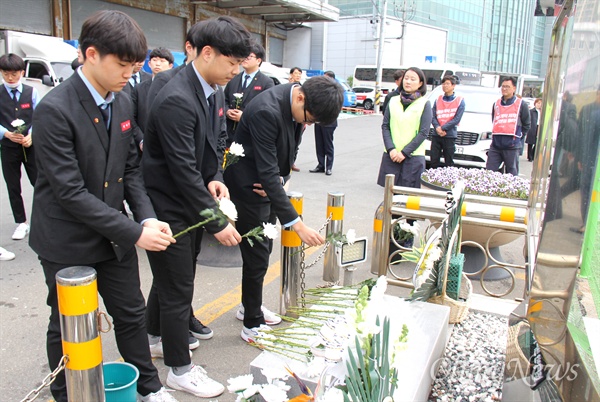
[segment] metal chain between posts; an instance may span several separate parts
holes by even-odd
[[[302,307],[305,308],[305,270],[315,265],[324,255],[330,244],[329,242],[326,242],[322,251],[313,262],[307,265],[305,263],[305,251],[302,246],[301,252],[300,277],[301,299]],[[331,212],[325,223],[318,229],[318,233],[321,233],[327,226],[331,222],[333,214]]]
[[[63,355],[57,367],[43,379],[42,384],[33,390],[28,393],[20,402],[27,402],[35,400],[39,395],[42,389],[51,385],[54,381],[59,373],[64,370],[69,359],[67,355]]]

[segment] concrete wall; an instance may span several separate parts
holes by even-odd
[[[287,32],[287,39],[284,43],[283,66],[286,67],[292,67],[296,66],[301,68],[304,70],[309,68],[311,64],[311,46],[312,28],[308,27],[302,27]]]

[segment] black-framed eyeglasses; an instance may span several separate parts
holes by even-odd
[[[306,104],[304,104],[304,123],[309,124],[318,124],[318,122],[317,121],[309,120],[307,117],[307,113]]]
[[[257,58],[256,55],[252,54],[251,54],[247,56],[246,59],[247,60],[253,58]]]

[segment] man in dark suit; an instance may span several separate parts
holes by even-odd
[[[143,134],[145,130],[148,112],[148,93],[153,80],[145,80],[134,87],[131,93],[131,97],[133,108],[134,118],[139,129],[135,140],[140,150],[143,150]],[[149,64],[152,70],[152,75],[153,79],[160,72],[172,69],[174,60],[172,53],[167,48],[160,48],[153,49],[149,56]]]
[[[50,368],[54,371],[63,355],[55,275],[62,268],[74,266],[90,266],[96,270],[98,290],[114,323],[117,345],[124,360],[136,366],[140,374],[136,386],[144,401],[175,401],[162,387],[149,353],[144,314],[144,298],[141,294],[136,246],[157,252],[165,249],[174,242],[169,225],[158,220],[144,187],[132,134],[130,101],[127,95],[116,93],[123,89],[132,73],[134,63],[145,58],[147,44],[143,32],[133,19],[121,12],[105,10],[95,13],[83,23],[79,40],[84,65],[42,100],[34,114],[33,124],[36,135],[38,175],[34,193],[31,224],[30,245],[38,255],[43,268],[49,293],[47,300],[51,313],[47,336],[47,349]],[[57,402],[68,401],[64,373],[60,373],[50,387]],[[124,199],[128,202],[135,220],[130,219],[122,213]]]
[[[265,222],[275,223],[276,217],[285,227],[292,227],[302,241],[310,246],[316,246],[324,243],[324,239],[320,234],[303,223],[288,198],[283,186],[288,179],[301,139],[304,124],[331,123],[340,113],[343,101],[343,88],[331,78],[321,76],[309,79],[302,85],[291,83],[277,86],[257,96],[246,108],[233,139],[244,147],[245,156],[226,170],[224,176],[231,193],[232,201],[237,205],[238,217],[236,228],[243,234]],[[249,342],[254,339],[260,326],[266,323],[264,310],[268,312],[262,305],[263,280],[267,270],[272,244],[271,239],[255,243],[253,248],[246,240],[240,243],[243,260],[242,299],[243,309],[237,313],[238,318],[242,318],[244,323],[241,335],[243,339]]]
[[[250,55],[242,62],[243,72],[239,74],[230,81],[225,88],[225,98],[227,122],[227,148],[233,141],[233,137],[237,126],[246,107],[252,99],[262,92],[274,86],[273,80],[260,72],[259,68],[265,56],[265,50],[259,43],[253,43]]]
[[[333,139],[335,130],[338,126],[337,119],[329,125],[315,124],[315,145],[318,164],[314,169],[308,171],[312,173],[324,173],[328,176],[332,174],[332,170],[334,157],[334,148]],[[326,71],[323,75],[329,78],[335,80],[335,73],[332,71]]]
[[[168,222],[176,233],[201,220],[200,211],[218,208],[215,199],[229,198],[228,188],[222,183],[222,169],[217,148],[217,138],[225,129],[223,105],[224,96],[218,85],[225,85],[238,73],[240,64],[250,52],[251,35],[240,23],[228,16],[201,21],[192,37],[192,44],[197,50],[198,56],[165,85],[152,103],[144,142],[143,169],[146,188],[159,218]],[[188,349],[188,328],[194,284],[196,254],[198,245],[196,238],[202,231],[192,231],[178,238],[178,242],[161,253],[147,252],[154,277],[152,291],[158,293],[160,313],[160,329],[163,345],[165,365],[170,366],[167,381],[168,386],[201,397],[216,397],[224,391],[224,386],[209,378],[201,367],[192,365]],[[203,227],[223,245],[235,247],[241,240],[241,236],[231,224],[212,221]]]
[[[535,152],[535,148],[537,141],[539,121],[540,120],[541,112],[542,101],[540,98],[536,98],[534,102],[534,107],[530,111],[530,120],[531,124],[526,136],[525,142],[527,143],[527,158],[530,162],[534,160]]]
[[[185,63],[169,70],[158,73],[153,79],[147,96],[148,100],[147,107],[149,111],[153,101],[166,83],[182,70],[192,61],[197,57],[197,50],[192,43],[192,38],[199,26],[198,22],[192,26],[188,31],[184,48],[186,55]],[[151,350],[156,349],[156,354],[153,353],[153,357],[160,357],[163,353],[160,338],[160,315],[158,303],[157,292],[151,291],[147,300],[147,322],[151,346]],[[193,341],[192,337],[202,340],[207,340],[212,338],[214,334],[212,330],[201,322],[194,314],[193,308],[190,308],[190,315],[189,328],[191,335],[189,345],[191,350],[197,345]],[[226,132],[222,131],[218,142],[217,153],[222,156],[225,150]],[[198,256],[201,236],[197,236],[197,247],[196,256]],[[153,346],[152,341],[157,341],[158,346]]]
[[[141,83],[147,81],[151,81],[152,75],[142,69],[146,61],[142,60],[142,61],[136,63],[134,68],[134,72],[131,77],[128,81],[127,85],[123,88],[123,92],[131,96],[132,89]]]

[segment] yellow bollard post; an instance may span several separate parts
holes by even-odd
[[[328,220],[331,215],[331,219],[327,225],[326,236],[334,235],[341,235],[343,230],[344,204],[344,193],[340,192],[329,192],[327,200],[327,210],[326,217]],[[338,282],[340,277],[340,270],[337,264],[337,258],[335,252],[335,245],[331,244],[327,249],[324,256],[323,271],[323,280],[330,282]]]
[[[298,291],[301,280],[303,284],[304,276],[301,277],[302,266],[302,250],[303,244],[299,236],[291,227],[287,228],[282,227],[281,236],[281,264],[280,287],[280,302],[279,311],[281,315],[292,315],[286,313],[290,306],[298,306]],[[298,192],[288,192],[287,194],[298,215],[302,216],[303,204],[303,194]]]
[[[98,299],[96,275],[96,271],[89,267],[76,266],[60,270],[56,275],[58,302],[62,338],[63,354],[69,357],[65,372],[68,397],[69,402],[90,401],[105,401],[105,396],[103,380],[102,353],[101,340],[98,327]]]

